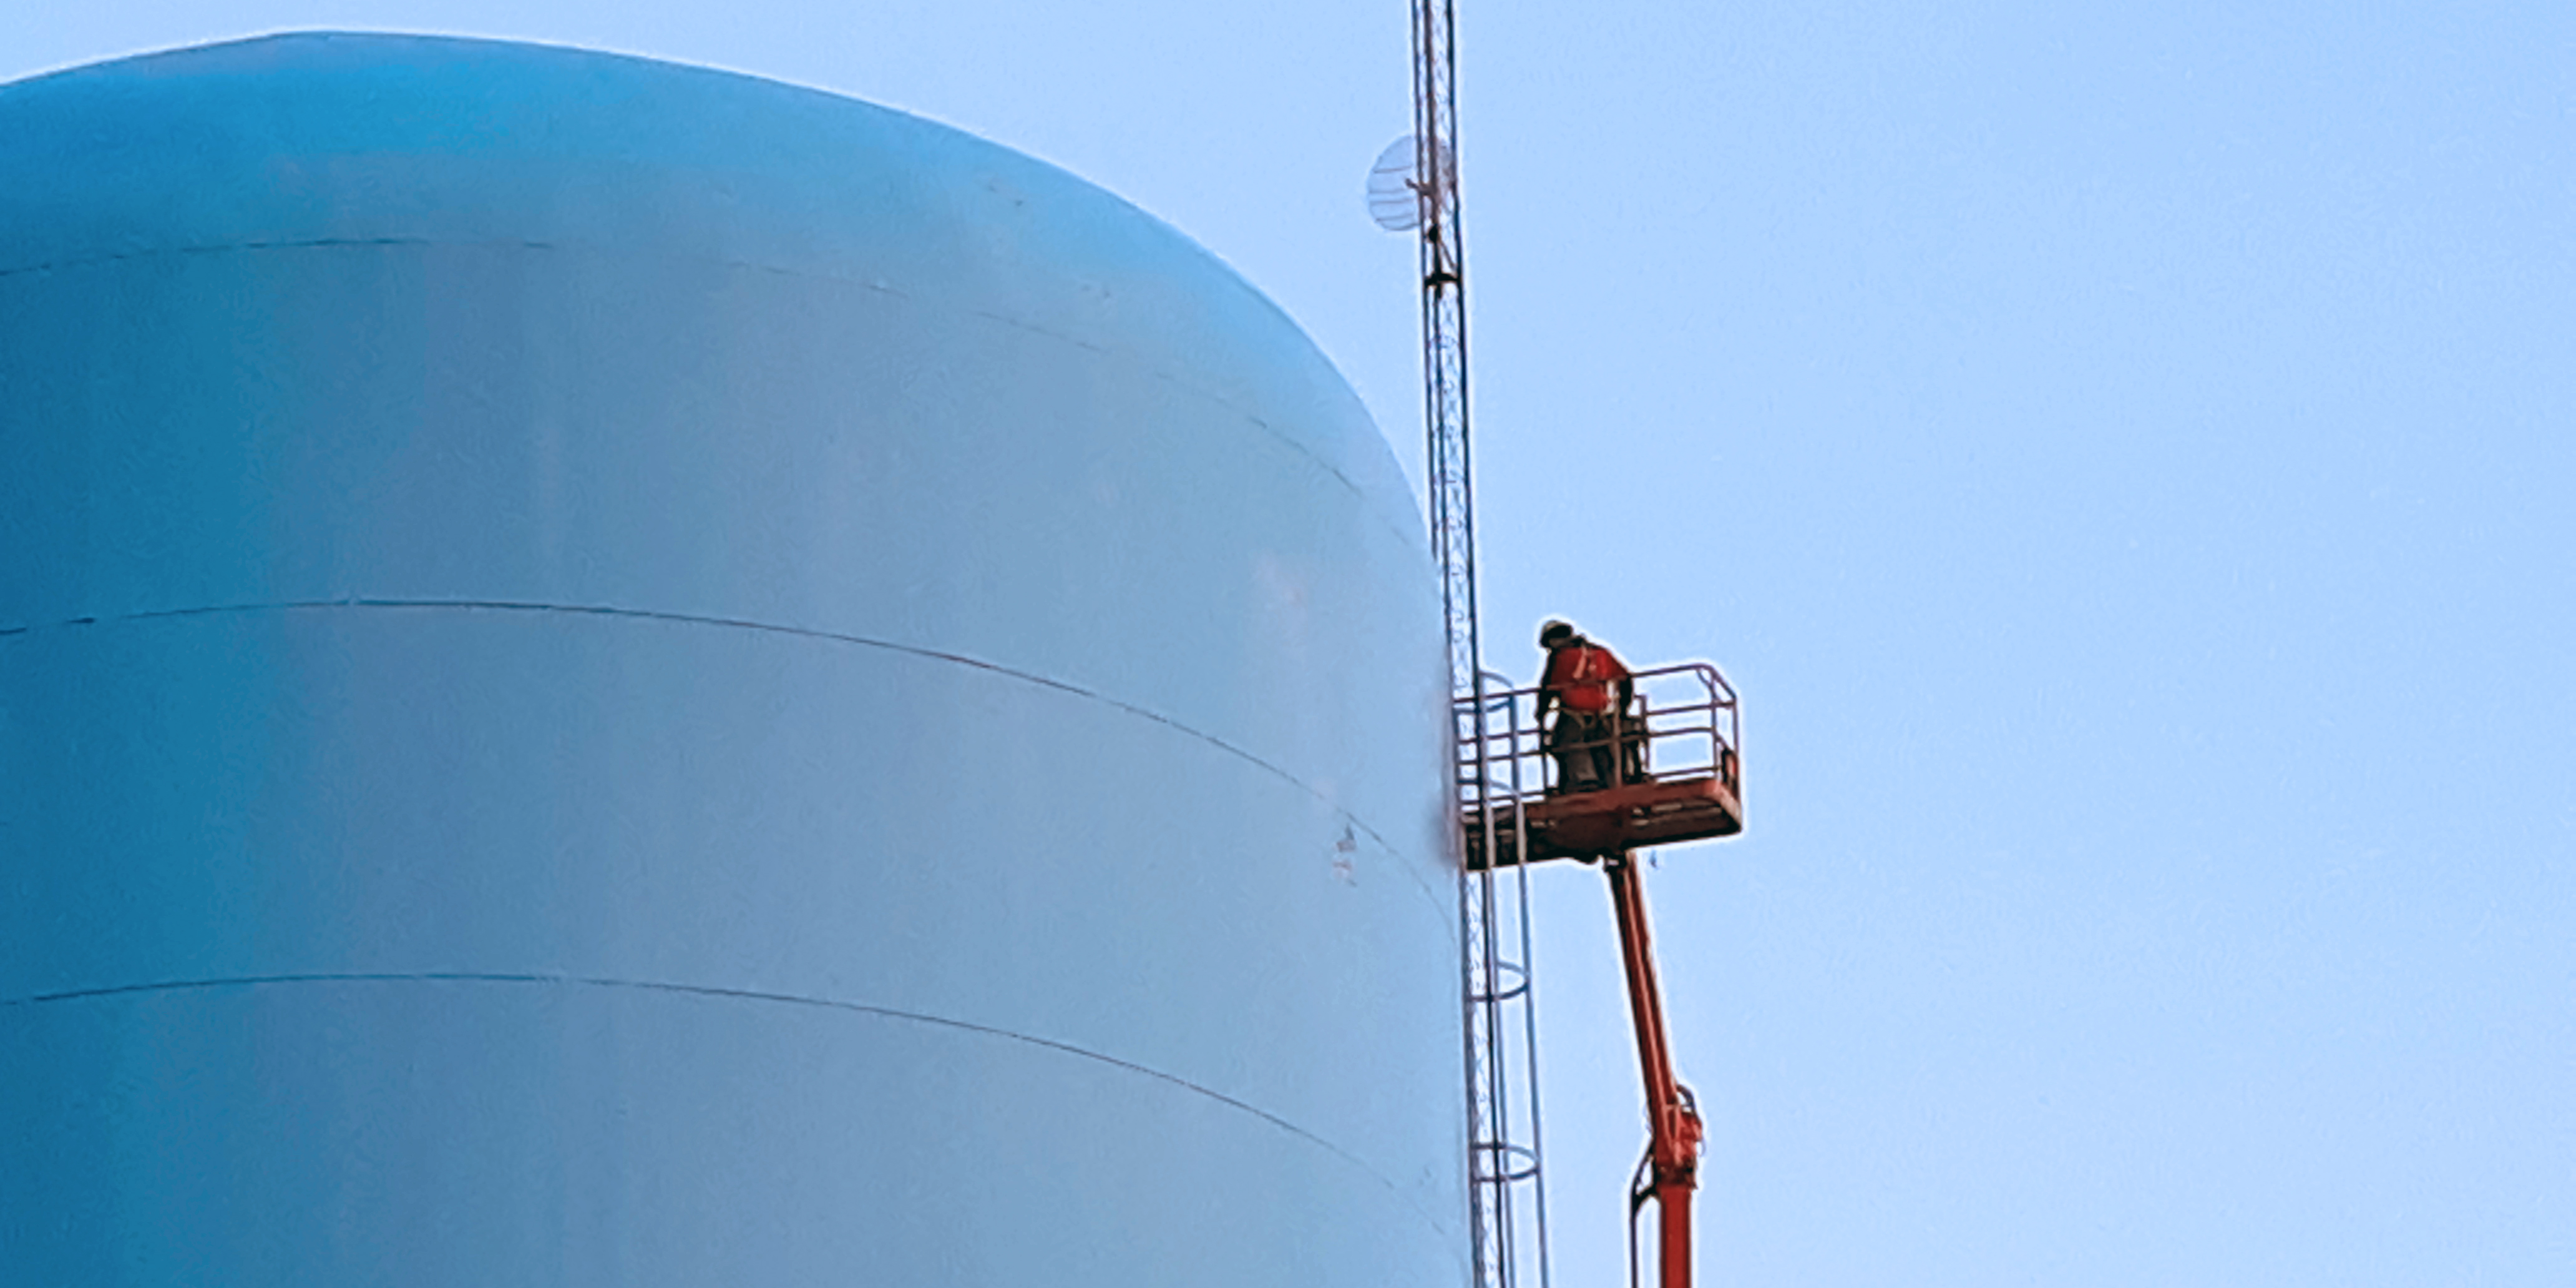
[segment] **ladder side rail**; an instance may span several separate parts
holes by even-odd
[[[1501,984],[1494,942],[1493,890],[1489,863],[1485,872],[1461,869],[1459,885],[1463,1008],[1462,1026],[1467,1098],[1467,1175],[1472,1259],[1478,1288],[1508,1288],[1510,1244],[1506,1213],[1496,1201],[1498,1177],[1507,1170],[1502,1153],[1500,1067],[1494,1048]],[[1463,821],[1478,829],[1479,852],[1491,856],[1497,841],[1481,704],[1470,699],[1466,716],[1470,730],[1458,779]]]
[[[1539,1150],[1519,1140],[1535,1138],[1534,1097],[1510,1094],[1515,1063],[1534,1071],[1533,1027],[1527,1017],[1531,993],[1526,932],[1519,935],[1522,952],[1518,962],[1505,955],[1513,922],[1527,923],[1526,880],[1509,887],[1497,881],[1489,863],[1486,871],[1462,873],[1462,928],[1471,938],[1466,956],[1468,1066],[1473,1087],[1480,1093],[1471,1104],[1469,1174],[1478,1283],[1509,1284],[1517,1279],[1524,1255],[1516,1215],[1516,1186],[1539,1179]],[[1499,813],[1508,806],[1519,821],[1517,794],[1498,772],[1492,751],[1498,737],[1510,739],[1513,703],[1508,694],[1501,700],[1463,699],[1454,705],[1461,724],[1459,767],[1461,801],[1486,855],[1496,853]],[[1513,1029],[1521,1030],[1522,1060],[1511,1059]],[[1528,1138],[1518,1129],[1517,1109],[1534,1123]],[[1513,1026],[1507,1012],[1516,1003],[1522,1008],[1523,1023]],[[1545,1246],[1544,1228],[1536,1228],[1542,1253]],[[1543,1222],[1543,1201],[1532,1215]]]
[[[1514,752],[1505,762],[1503,788],[1507,792],[1512,820],[1513,868],[1516,897],[1519,960],[1524,966],[1524,994],[1520,1000],[1522,1074],[1531,1093],[1524,1097],[1530,1177],[1530,1200],[1539,1288],[1552,1288],[1552,1279],[1544,1161],[1544,1132],[1539,1095],[1539,1048],[1534,977],[1527,969],[1534,958],[1530,862],[1521,757],[1517,754],[1522,738],[1524,709],[1534,712],[1534,694],[1528,703],[1507,677],[1488,674],[1487,683],[1499,683],[1507,746]]]
[[[1512,1146],[1509,1134],[1511,1103],[1503,1010],[1506,985],[1501,948],[1501,923],[1496,875],[1490,866],[1473,879],[1481,906],[1478,917],[1480,940],[1477,951],[1481,989],[1475,1001],[1478,1057],[1485,1075],[1485,1123],[1478,1150],[1483,1171],[1479,1181],[1490,1227],[1488,1253],[1494,1268],[1494,1284],[1506,1288],[1514,1282],[1517,1264],[1516,1233],[1511,1220]],[[1484,841],[1490,846],[1495,840],[1488,812]]]
[[[1538,1091],[1540,1075],[1535,979],[1521,1002],[1523,1068],[1519,1071],[1529,1092],[1524,1097],[1530,1165],[1530,1194],[1539,1288],[1552,1288],[1543,1150],[1544,1132]],[[1527,828],[1524,822],[1514,830],[1515,860],[1512,870],[1517,889],[1519,952],[1522,963],[1534,962],[1530,885],[1531,865],[1527,850]],[[1517,817],[1521,809],[1517,789],[1513,807]]]
[[[1463,998],[1462,1038],[1466,1086],[1467,1174],[1471,1251],[1478,1286],[1490,1288],[1494,1282],[1490,1269],[1500,1236],[1490,1208],[1486,1176],[1491,1167],[1486,1152],[1492,1136],[1491,1067],[1485,1037],[1490,1028],[1486,998],[1493,990],[1491,956],[1486,950],[1488,917],[1484,913],[1485,880],[1462,866],[1460,881],[1461,979]],[[1480,808],[1468,815],[1481,830],[1480,841],[1490,847],[1495,835],[1489,812]],[[1477,783],[1463,782],[1461,789],[1482,802]]]

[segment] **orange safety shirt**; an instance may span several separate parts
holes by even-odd
[[[1615,685],[1631,676],[1627,668],[1607,649],[1582,639],[1555,648],[1549,657],[1542,685],[1556,692],[1559,701],[1569,712],[1604,713],[1612,709]]]

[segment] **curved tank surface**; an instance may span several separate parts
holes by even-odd
[[[303,34],[127,59],[0,87],[0,886],[0,1284],[1458,1284],[1466,1279],[1454,891],[1436,588],[1400,471],[1351,391],[1286,316],[1186,238],[1093,187],[1005,149],[892,111],[752,78],[564,49],[441,39]]]

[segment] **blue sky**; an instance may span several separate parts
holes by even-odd
[[[1716,1284],[2568,1285],[2576,1273],[2576,213],[2576,10],[2554,5],[1974,4],[1506,5],[1466,3],[1462,79],[1489,663],[1530,672],[1536,619],[1565,612],[1640,662],[1706,655],[1726,666],[1748,703],[1749,836],[1667,854],[1650,874],[1677,1051],[1710,1116],[1701,1274]],[[1067,167],[1165,218],[1228,259],[1298,318],[1363,393],[1411,470],[1420,470],[1412,249],[1365,218],[1365,170],[1410,121],[1402,4],[608,3],[603,0],[129,0],[20,6],[0,39],[3,76],[144,49],[299,26],[402,29],[547,39],[726,67],[846,92],[958,125]],[[1540,970],[1559,1284],[1619,1283],[1619,1195],[1643,1135],[1605,902],[1590,872],[1544,873]]]

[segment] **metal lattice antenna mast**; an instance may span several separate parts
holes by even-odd
[[[1456,149],[1454,0],[1413,0],[1415,121],[1412,187],[1417,199],[1422,299],[1428,485],[1433,553],[1440,570],[1452,691],[1463,709],[1459,771],[1461,818],[1480,820],[1484,854],[1495,854],[1489,796],[1495,793],[1487,683],[1479,641],[1469,409],[1465,252]],[[1516,1288],[1525,1262],[1535,1265],[1538,1288],[1548,1287],[1546,1212],[1540,1168],[1535,1019],[1530,985],[1527,865],[1517,865],[1507,882],[1487,865],[1460,875],[1471,1248],[1476,1288]],[[1506,926],[1516,922],[1516,946],[1505,940]],[[1524,1213],[1535,1242],[1521,1239]],[[1513,1086],[1515,1071],[1523,1073],[1518,1096]],[[1503,955],[1514,947],[1518,964]]]
[[[1464,239],[1455,155],[1453,0],[1414,0],[1416,185],[1421,201],[1419,256],[1423,285],[1423,330],[1429,494],[1434,552],[1441,574],[1453,695],[1481,696],[1482,690],[1469,441]]]

